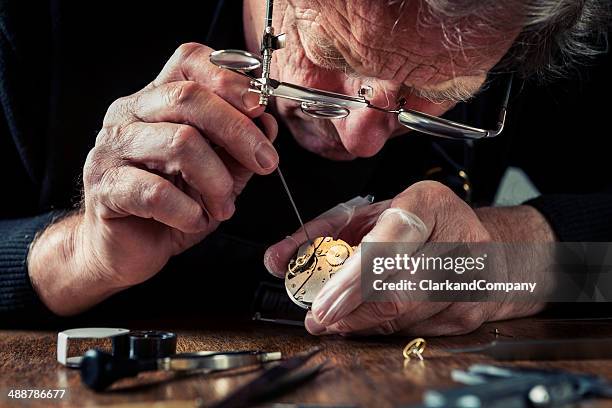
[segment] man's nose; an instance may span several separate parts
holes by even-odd
[[[352,109],[350,113],[344,120],[336,121],[336,128],[344,146],[351,154],[360,157],[369,157],[375,155],[383,147],[385,143],[398,128],[397,116],[391,113],[386,113],[372,108]],[[390,109],[394,109],[393,102],[390,102],[391,92],[386,95],[375,95],[368,100],[374,105]]]

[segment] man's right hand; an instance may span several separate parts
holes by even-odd
[[[35,242],[30,252],[28,264],[31,280],[41,299],[53,312],[63,315],[78,313],[118,291],[145,281],[162,269],[170,257],[185,250],[201,240],[235,212],[234,202],[253,173],[270,174],[278,165],[278,156],[272,144],[277,132],[277,123],[258,103],[259,95],[248,92],[249,80],[209,63],[210,48],[199,44],[185,44],[180,46],[154,81],[139,92],[116,100],[109,108],[94,147],[88,155],[84,169],[84,211],[51,226]],[[265,130],[261,130],[252,121],[258,117]]]

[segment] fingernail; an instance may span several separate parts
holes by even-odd
[[[259,102],[259,95],[255,93],[245,90],[242,94],[242,101],[245,108],[249,111],[255,110],[256,109],[260,107]]]
[[[314,335],[325,334],[326,332],[326,328],[325,326],[318,323],[313,316],[310,313],[306,315],[306,316],[304,324],[308,332]]]
[[[275,276],[280,278],[284,277],[284,273],[283,273],[279,264],[279,253],[274,249],[274,245],[266,250],[263,261],[266,268],[269,273]]]
[[[267,170],[271,169],[277,166],[279,159],[278,155],[272,145],[268,142],[261,141],[257,146],[255,150],[255,157],[258,164],[262,169]]]
[[[296,241],[291,236],[287,236],[285,239],[269,247],[264,254],[264,264],[269,273],[277,277],[283,278],[286,274],[289,261],[296,253],[299,247]]]

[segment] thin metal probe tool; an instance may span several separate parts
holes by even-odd
[[[270,67],[273,53],[277,47],[283,47],[278,42],[278,37],[274,37],[274,28],[272,27],[274,0],[267,0],[266,5],[266,12],[263,37],[262,38],[261,51],[263,56],[262,75],[261,81],[263,85],[259,103],[263,106],[267,106],[268,102],[269,90],[268,88],[270,79]],[[277,172],[301,226],[309,243],[312,244],[312,241],[307,231],[299,211],[288,186],[280,167],[277,167]]]
[[[314,244],[310,237],[304,224],[299,211],[284,177],[279,165],[277,168],[277,173],[279,176],[284,188],[293,208],[296,215],[309,243]]]

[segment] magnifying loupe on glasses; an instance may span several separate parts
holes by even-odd
[[[362,87],[359,91],[357,96],[352,96],[315,89],[277,81],[273,79],[258,78],[252,73],[263,66],[262,57],[246,51],[229,49],[216,51],[210,54],[210,61],[217,66],[247,77],[251,80],[249,91],[257,93],[265,93],[266,97],[275,97],[291,100],[299,103],[303,113],[313,118],[320,119],[341,119],[347,117],[352,110],[367,108],[373,109],[383,112],[397,115],[398,122],[407,128],[433,136],[453,139],[470,140],[495,137],[502,133],[505,124],[507,108],[512,86],[512,76],[510,76],[505,94],[496,129],[488,130],[478,128],[401,107],[394,110],[390,110],[373,105],[365,96],[371,96],[368,87]]]

